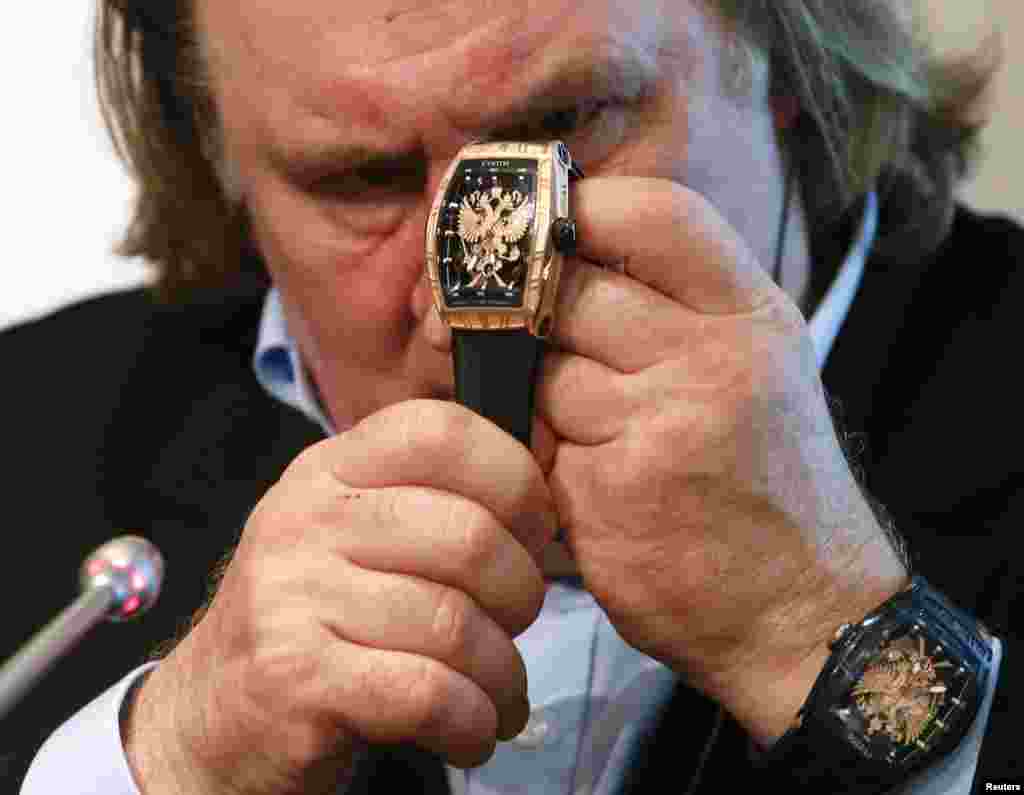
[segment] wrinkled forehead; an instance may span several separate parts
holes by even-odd
[[[690,70],[721,47],[720,29],[700,0],[455,0],[196,0],[198,27],[215,84],[243,78],[247,83],[268,86],[288,83],[292,91],[305,94],[303,102],[329,102],[333,92],[350,77],[369,76],[408,94],[432,101],[444,97],[456,110],[467,97],[493,96],[523,78],[541,80],[555,61],[571,60],[574,53],[595,52],[621,60],[624,79],[648,77],[663,69]]]
[[[430,62],[432,53],[477,52],[481,47],[500,49],[523,59],[545,43],[564,35],[626,37],[639,44],[656,40],[666,20],[662,0],[630,0],[629,4],[612,0],[500,0],[371,0],[195,0],[199,19],[212,55],[228,65],[243,51],[264,61],[274,61],[278,67],[301,67],[313,59],[346,66],[381,67],[397,62]],[[696,11],[687,0],[670,2],[675,17]]]

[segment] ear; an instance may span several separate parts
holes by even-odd
[[[800,113],[800,104],[798,98],[792,95],[774,96],[770,97],[770,106],[774,116],[776,128],[782,130],[790,129]]]

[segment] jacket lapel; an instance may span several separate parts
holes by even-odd
[[[159,599],[138,626],[136,642],[143,645],[145,655],[182,634],[182,619],[191,616],[208,599],[210,574],[221,559],[233,550],[250,511],[297,453],[321,436],[319,429],[292,410],[264,396],[248,364],[260,300],[256,294],[229,294],[184,307],[153,305],[130,375],[125,381],[98,457],[103,469],[98,485],[109,524],[145,536],[155,543],[165,559],[165,580]]]

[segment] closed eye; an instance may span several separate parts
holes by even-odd
[[[408,156],[391,160],[384,159],[356,168],[326,173],[308,179],[305,188],[315,195],[355,201],[362,199],[378,199],[384,196],[405,196],[422,194],[427,185],[427,165],[424,157],[418,156]]]
[[[540,122],[540,127],[547,133],[556,138],[569,136],[597,121],[606,108],[611,105],[611,101],[603,100],[582,103],[556,110],[546,115]]]

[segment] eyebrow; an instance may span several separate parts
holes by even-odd
[[[471,127],[480,131],[480,140],[500,140],[553,112],[567,108],[568,104],[590,98],[604,99],[625,103],[636,103],[652,89],[660,71],[651,55],[623,47],[602,47],[597,50],[566,47],[561,59],[530,85],[524,95],[508,103],[487,109],[472,119]],[[417,148],[395,149],[336,140],[277,142],[271,146],[269,156],[274,168],[301,181],[314,179],[327,173],[383,172],[415,174],[422,170],[423,153]]]

